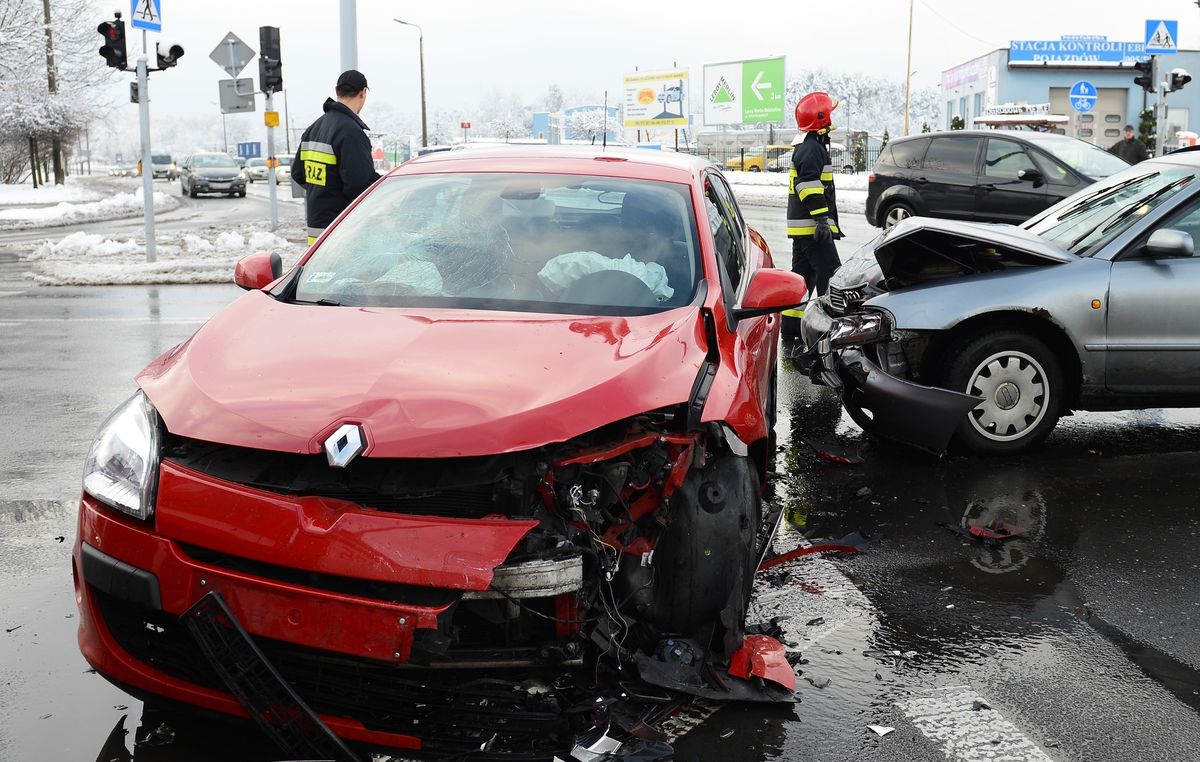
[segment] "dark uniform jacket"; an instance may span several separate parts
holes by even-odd
[[[367,126],[349,107],[329,97],[323,105],[325,113],[304,132],[291,169],[292,178],[306,188],[309,235],[318,235],[356,198],[379,178],[372,161],[370,141],[366,133]]]
[[[787,215],[787,235],[792,238],[812,237],[815,233],[816,219],[827,218],[835,237],[841,237],[839,227],[834,183],[829,151],[822,136],[815,132],[809,132],[803,141],[796,145],[793,154],[790,175]]]
[[[1135,137],[1133,140],[1127,140],[1123,138],[1109,148],[1109,152],[1114,154],[1132,165],[1148,159],[1148,152],[1143,142]]]

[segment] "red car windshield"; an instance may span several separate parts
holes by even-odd
[[[394,176],[375,188],[322,242],[299,274],[292,297],[295,302],[381,307],[456,307],[595,315],[641,314],[690,303],[701,267],[689,187],[684,184],[605,177],[524,173],[448,173]]]

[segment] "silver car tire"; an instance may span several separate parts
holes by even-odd
[[[958,351],[952,353],[947,369],[946,388],[985,398],[978,406],[968,413],[955,435],[955,441],[961,448],[981,454],[1009,454],[1025,450],[1043,440],[1055,427],[1063,407],[1063,375],[1060,364],[1046,344],[1036,337],[1013,330],[1001,330],[979,336],[961,345]]]
[[[888,207],[884,216],[882,228],[886,230],[892,227],[900,222],[913,216],[913,210],[905,204],[897,203]]]

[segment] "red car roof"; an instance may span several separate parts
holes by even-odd
[[[691,183],[705,167],[713,166],[707,160],[686,154],[645,149],[607,148],[585,146],[537,145],[484,147],[437,152],[416,158],[397,167],[390,175],[471,172],[540,172],[595,175],[685,183]]]

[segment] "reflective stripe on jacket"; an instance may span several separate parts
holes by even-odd
[[[789,171],[789,195],[787,211],[787,233],[789,237],[796,238],[814,235],[818,219],[827,219],[834,234],[840,234],[832,167],[829,153],[822,136],[815,133],[808,133],[803,141],[796,145],[792,158],[792,165]]]
[[[304,131],[291,168],[291,178],[306,188],[306,204],[307,226],[314,228],[325,228],[356,198],[379,178],[372,162],[370,141],[366,133],[367,127],[352,110],[330,97],[324,104],[324,114]]]

